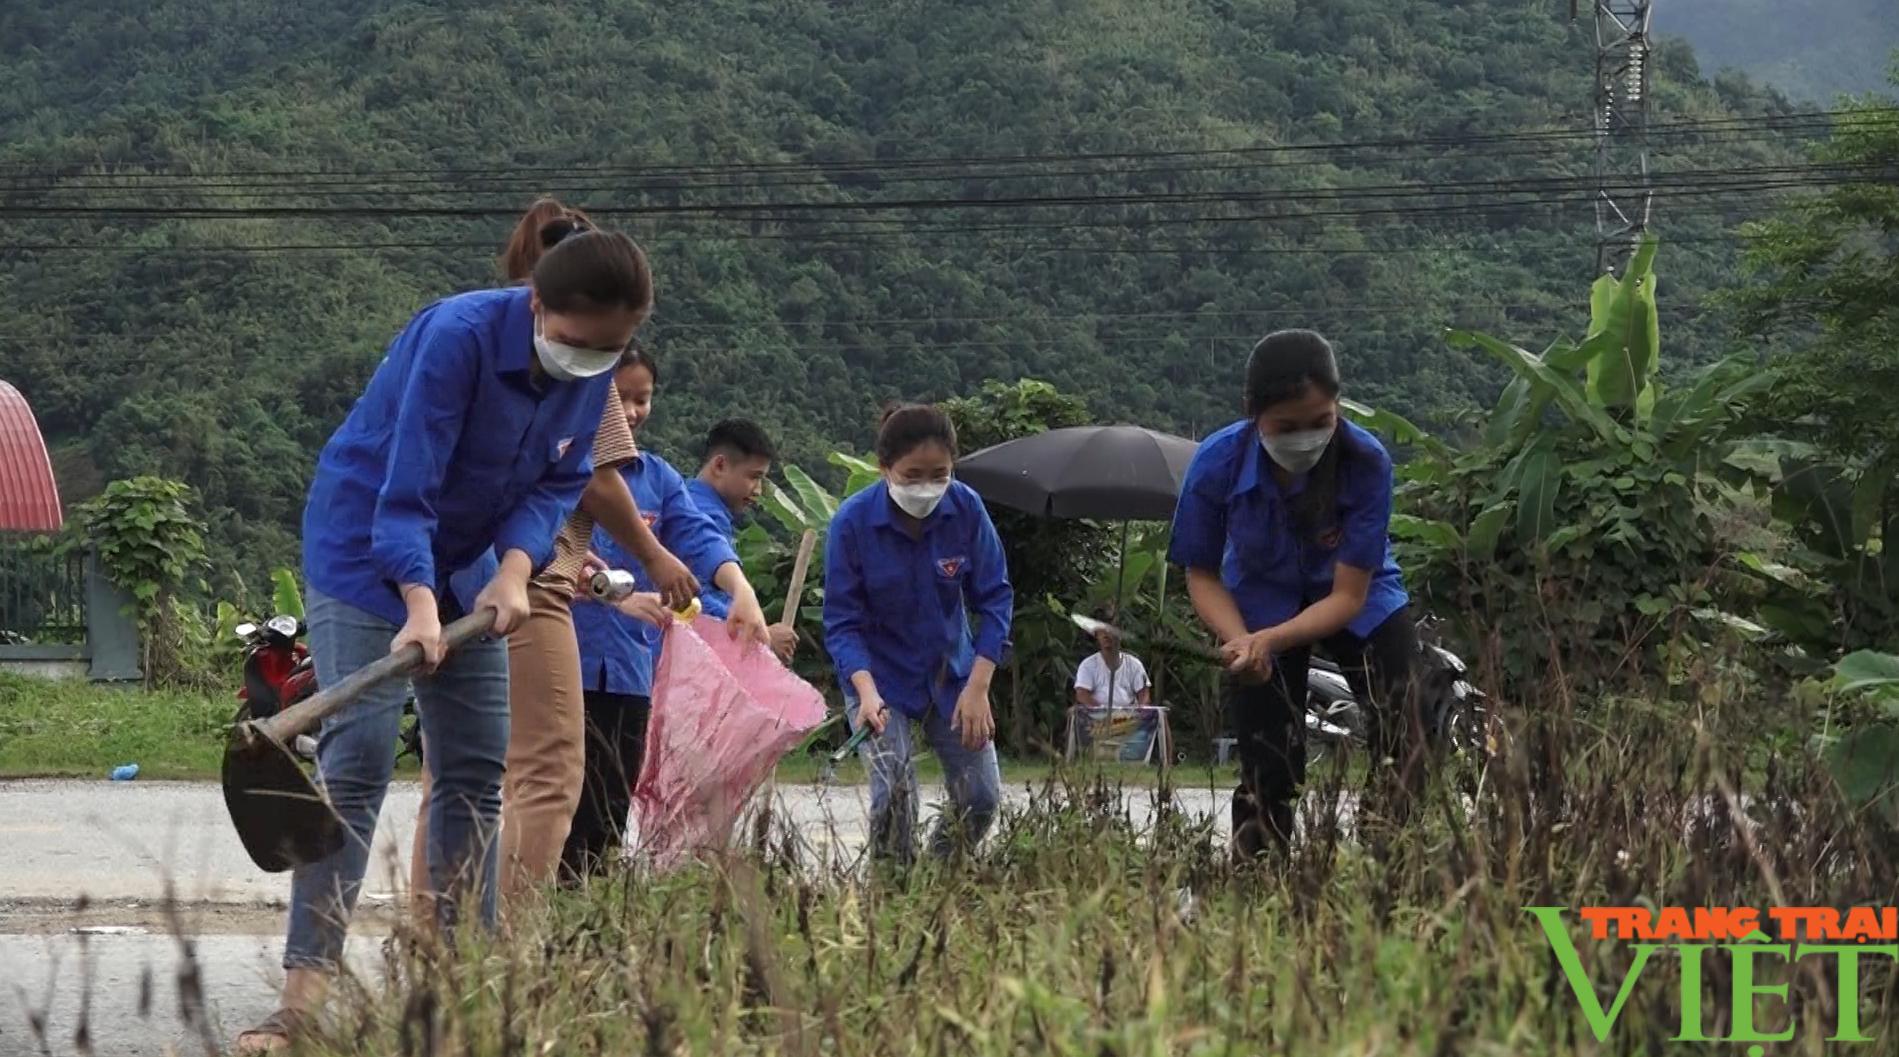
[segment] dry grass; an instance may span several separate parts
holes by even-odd
[[[1513,758],[1493,764],[1474,803],[1475,770],[1460,766],[1440,776],[1425,816],[1398,830],[1363,807],[1355,821],[1318,811],[1295,855],[1274,867],[1233,869],[1205,823],[1163,812],[1152,827],[1136,830],[1125,799],[1151,792],[1051,779],[1027,808],[1007,814],[980,857],[893,873],[814,862],[801,838],[761,820],[744,850],[723,861],[661,878],[628,872],[582,893],[559,896],[502,941],[465,940],[455,953],[422,942],[400,945],[377,980],[359,980],[341,1004],[323,1054],[761,1053],[1552,1054],[1677,1052],[1679,964],[1652,961],[1607,1046],[1596,1045],[1525,906],[1603,904],[1893,904],[1899,895],[1893,834],[1872,831],[1834,798],[1829,780],[1800,761],[1770,761],[1751,771],[1724,752],[1724,717],[1704,715],[1700,728],[1654,709],[1623,707],[1586,726],[1554,714],[1521,730]],[[1791,975],[1796,1039],[1775,1052],[1823,1054],[1833,1021],[1833,974],[1802,971]],[[1869,977],[1861,1009],[1882,1040],[1864,1052],[1893,1053],[1894,975]],[[1599,980],[1619,981],[1633,952],[1613,944],[1585,950]],[[1719,958],[1707,966],[1710,994],[1725,994],[1728,968]],[[1709,1032],[1723,1031],[1727,1002],[1709,1001]],[[1324,804],[1340,792],[1335,774],[1316,783]]]
[[[1514,713],[1508,757],[1446,765],[1408,826],[1385,822],[1348,768],[1315,775],[1304,837],[1285,861],[1234,868],[1209,822],[1164,810],[1138,827],[1128,804],[1156,791],[1060,774],[1042,783],[1029,805],[1007,812],[978,856],[899,872],[821,859],[809,838],[761,817],[732,856],[662,877],[630,870],[582,892],[556,894],[501,937],[463,936],[453,948],[399,931],[382,964],[339,987],[326,1034],[303,1051],[320,1055],[657,1054],[1011,1054],[1570,1055],[1729,1052],[1671,1041],[1680,1029],[1680,962],[1651,959],[1606,1043],[1596,1043],[1527,906],[1899,904],[1899,836],[1839,801],[1829,778],[1801,755],[1776,756],[1759,725],[1762,708],[1603,703],[1582,720],[1560,700]],[[1794,1028],[1774,1054],[1895,1053],[1899,981],[1889,965],[1868,959],[1859,1004],[1873,1044],[1829,1044],[1838,996],[1830,960],[1783,972],[1791,1003],[1763,1000],[1761,1024]],[[1607,1003],[1635,955],[1627,944],[1581,945]],[[1703,966],[1707,1033],[1727,1030],[1730,965],[1718,956]]]

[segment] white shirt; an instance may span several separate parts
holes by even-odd
[[[1076,689],[1090,689],[1096,707],[1137,707],[1139,693],[1149,687],[1149,679],[1141,660],[1123,651],[1118,669],[1111,671],[1103,655],[1098,652],[1082,662],[1077,671],[1075,682]]]

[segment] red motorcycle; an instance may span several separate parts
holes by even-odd
[[[307,647],[302,641],[307,629],[300,619],[281,613],[260,624],[242,623],[233,630],[244,646],[243,683],[237,695],[240,702],[238,721],[266,718],[312,695],[317,689],[316,672]],[[422,748],[413,695],[405,702],[402,726],[398,739],[397,761],[411,754],[421,763]],[[293,750],[306,761],[315,762],[317,741],[308,734],[296,737]]]

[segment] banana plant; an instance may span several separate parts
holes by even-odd
[[[1834,667],[1832,690],[1852,703],[1870,707],[1871,713],[1826,746],[1828,760],[1843,792],[1856,803],[1899,820],[1899,656],[1871,651],[1858,651],[1841,659]]]
[[[1899,489],[1892,486],[1899,469],[1899,453],[1876,456],[1854,464],[1825,456],[1811,444],[1783,438],[1760,438],[1741,447],[1729,461],[1750,475],[1758,492],[1769,498],[1775,519],[1788,529],[1793,541],[1782,562],[1751,553],[1738,554],[1735,564],[1751,578],[1760,594],[1759,620],[1817,664],[1841,652],[1889,643],[1899,636],[1899,506]]]
[[[767,480],[759,504],[763,517],[755,520],[739,533],[736,547],[743,567],[763,603],[768,618],[780,619],[799,540],[807,529],[817,536],[799,606],[798,628],[810,642],[821,614],[824,548],[828,527],[842,501],[793,463],[782,467],[783,486]],[[833,452],[828,461],[846,473],[845,498],[874,483],[880,476],[874,463],[847,453]]]
[[[289,568],[278,568],[272,572],[273,594],[273,602],[276,613],[291,616],[302,621],[305,617],[305,610],[296,573]]]
[[[1400,469],[1399,513],[1391,521],[1406,573],[1443,612],[1473,612],[1491,625],[1525,616],[1515,609],[1553,583],[1575,603],[1562,608],[1584,638],[1556,634],[1523,652],[1524,672],[1540,671],[1554,642],[1639,641],[1676,617],[1712,609],[1698,578],[1720,560],[1711,515],[1730,505],[1744,474],[1728,462],[1740,447],[1743,419],[1751,400],[1774,380],[1749,359],[1733,358],[1702,368],[1681,385],[1666,385],[1658,376],[1660,349],[1655,293],[1656,241],[1646,240],[1621,278],[1599,278],[1590,292],[1590,320],[1581,342],[1559,337],[1536,352],[1496,337],[1460,329],[1446,332],[1451,346],[1476,351],[1506,366],[1514,376],[1469,443],[1453,448],[1391,413],[1347,404],[1346,412],[1409,455]]]

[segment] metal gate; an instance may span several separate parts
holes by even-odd
[[[54,555],[48,552],[44,543],[36,539],[0,537],[0,645],[84,645],[88,637],[86,560],[83,554]]]

